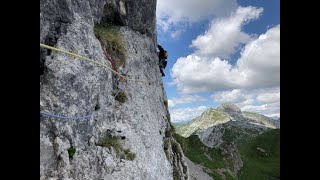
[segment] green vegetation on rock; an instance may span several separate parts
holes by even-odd
[[[113,26],[108,26],[96,25],[94,29],[94,32],[96,36],[100,41],[105,46],[106,50],[111,57],[112,61],[114,61],[115,65],[117,69],[123,65],[125,62],[126,57],[127,59],[127,52],[124,45],[123,40],[119,32],[119,27]]]
[[[74,147],[70,147],[68,150],[68,154],[70,159],[74,159],[73,158],[76,152],[76,148]]]
[[[98,146],[107,147],[110,149],[113,148],[120,157],[121,159],[134,160],[136,156],[136,154],[131,152],[129,149],[124,149],[120,142],[118,138],[112,137],[107,136],[103,138],[102,138],[100,142],[97,144]]]
[[[119,92],[115,98],[115,100],[120,101],[118,102],[123,103],[127,101],[127,96],[125,92],[121,91],[122,92]]]

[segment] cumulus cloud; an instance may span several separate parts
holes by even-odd
[[[280,102],[275,102],[277,103],[270,103],[259,105],[247,105],[243,107],[242,108],[243,111],[247,111],[254,112],[265,115],[269,117],[276,117],[274,116],[280,117]]]
[[[246,45],[241,53],[241,56],[237,63],[240,71],[249,79],[245,82],[247,87],[266,87],[275,86],[280,84],[280,25],[278,25],[269,29],[266,33],[259,36],[259,38]]]
[[[180,104],[186,104],[196,102],[202,102],[207,101],[207,99],[198,95],[192,95],[194,96],[188,95],[183,95],[182,97],[178,98],[176,98],[168,99],[168,105],[169,107],[173,107]]]
[[[240,45],[248,42],[252,39],[250,35],[242,31],[242,26],[247,23],[258,18],[264,9],[259,8],[248,6],[250,7],[239,7],[235,12],[231,14],[231,16],[225,18],[215,19],[211,22],[210,28],[202,35],[198,36],[192,43],[191,47],[197,48],[196,54],[203,56],[227,58],[237,50]]]
[[[258,88],[265,88],[279,86],[280,80],[280,25],[277,25],[244,46],[240,57],[235,65],[231,65],[228,61],[220,59],[219,57],[208,57],[199,55],[194,53],[186,57],[179,58],[172,68],[171,73],[173,80],[173,82],[182,93],[192,93],[199,92],[231,90],[234,89],[249,88],[253,89]],[[207,44],[209,47],[210,43]]]
[[[219,103],[221,104],[226,102],[237,103],[241,103],[246,101],[247,103],[251,103],[247,101],[253,98],[253,95],[251,94],[247,94],[242,91],[243,90],[237,89],[235,89],[231,91],[225,91],[219,92],[214,95],[211,96],[211,97],[214,101]]]
[[[229,89],[234,87],[234,82],[231,77],[237,78],[235,72],[232,72],[232,66],[226,61],[224,61],[219,58],[210,59],[208,58],[203,58],[199,56],[195,55],[188,55],[190,56],[180,58],[178,59],[171,70],[171,76],[173,79],[173,83],[177,86],[178,90],[182,91],[184,93],[203,92],[213,90],[222,90],[225,88]]]
[[[197,117],[201,115],[207,108],[206,106],[198,106],[200,107],[190,108],[181,108],[169,109],[171,117],[171,121],[175,123],[180,122],[185,122]]]
[[[210,18],[215,17],[211,22],[207,31],[200,35],[192,41],[190,47],[194,48],[194,52],[185,57],[180,57],[173,66],[170,73],[172,80],[171,84],[175,85],[182,95],[180,98],[173,98],[168,101],[173,122],[187,121],[199,115],[204,111],[203,106],[196,108],[178,108],[180,104],[190,103],[199,101],[196,97],[189,94],[194,93],[209,92],[214,93],[211,97],[216,103],[231,102],[235,103],[244,111],[250,111],[255,112],[269,116],[280,116],[280,24],[268,28],[264,34],[259,35],[247,33],[243,31],[243,26],[259,18],[263,12],[263,8],[251,7],[237,7],[236,0],[204,0],[199,7],[197,1],[188,0],[184,1],[180,0],[173,1],[165,0],[158,0],[157,13],[157,22],[161,30],[169,32],[172,38],[177,38],[184,31],[176,27],[185,26],[185,23],[191,23]],[[233,63],[229,62],[230,57],[240,52],[240,57]],[[233,13],[229,13],[233,9]]]
[[[202,0],[201,2],[193,0],[157,0],[157,23],[161,30],[167,31],[170,27],[174,27],[179,24],[184,23],[192,23],[206,19],[213,16],[224,16],[226,15],[237,7],[237,3],[236,0]]]
[[[264,103],[276,102],[280,101],[280,92],[268,92],[260,94],[257,96],[257,100]]]

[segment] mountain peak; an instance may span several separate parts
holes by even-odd
[[[236,105],[232,103],[224,103],[222,104],[216,109],[230,113],[241,113],[241,109]]]

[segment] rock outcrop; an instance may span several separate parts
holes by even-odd
[[[186,157],[186,161],[188,165],[190,172],[190,176],[191,180],[213,180],[213,178],[209,176],[206,172],[205,172],[202,170],[206,168],[202,166],[194,163],[190,160],[187,158]]]
[[[40,131],[40,179],[148,179],[188,179],[188,171],[180,145],[176,142],[172,135],[166,136],[166,132],[170,127],[170,117],[167,108],[167,100],[157,62],[156,48],[155,16],[156,0],[149,1],[143,0],[94,0],[90,1],[76,0],[70,1],[40,0],[40,43],[56,47],[87,57],[107,66],[111,67],[94,32],[96,25],[115,26],[120,36],[126,51],[126,58],[124,63],[119,69],[119,73],[131,80],[126,84],[109,70],[101,66],[61,53],[46,49],[40,47],[40,65],[43,69],[40,79]],[[119,100],[119,92],[124,96],[123,100]]]
[[[222,105],[217,108],[219,110],[228,114],[231,118],[231,120],[235,121],[238,120],[236,121],[246,120],[243,117],[243,115],[240,109],[237,105],[230,103],[223,103]]]

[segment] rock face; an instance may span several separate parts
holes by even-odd
[[[237,173],[243,166],[243,161],[242,161],[240,153],[236,144],[234,143],[225,143],[219,148],[222,150],[222,154],[224,155],[227,162],[229,162],[228,167],[229,167],[229,171],[232,176],[237,179]]]
[[[234,104],[230,103],[224,103],[219,107],[217,109],[228,114],[231,118],[231,120],[236,121],[236,120],[238,121],[245,120],[242,115],[242,113],[239,107]]]
[[[274,124],[274,126],[278,129],[280,129],[280,118],[274,118],[276,119],[269,118],[269,122],[273,124]]]
[[[279,120],[275,120],[272,122],[274,122],[276,127],[280,129],[280,118],[277,119]]]
[[[249,112],[244,111],[243,114],[246,119],[251,123],[253,124],[262,125],[266,127],[274,129],[274,128],[278,128],[278,126],[277,122],[268,117],[266,117],[266,116],[255,113]]]
[[[81,60],[62,53],[40,48],[40,64],[43,68],[43,72],[40,78],[40,127],[40,179],[155,179],[188,179],[188,171],[181,147],[170,134],[165,133],[170,127],[170,117],[166,105],[167,100],[159,70],[155,46],[155,13],[156,1],[136,0],[115,1],[97,0],[88,1],[78,0],[70,1],[40,0],[40,42],[52,46],[85,56],[107,66],[111,67],[110,62],[106,59],[99,40],[95,37],[94,30],[95,25],[102,24],[107,25],[119,25],[118,30],[126,50],[127,57],[120,73],[128,78],[128,85],[120,81],[110,70],[87,61]],[[126,96],[125,101],[119,101],[115,96],[119,91]],[[66,117],[72,117],[75,119],[62,119]]]
[[[228,113],[241,113],[241,111],[239,107],[234,104],[230,103],[224,103],[216,109],[223,111],[224,111]]]
[[[208,175],[208,174],[203,171],[204,167],[200,165],[194,163],[190,160],[187,158],[186,157],[186,161],[190,171],[190,178],[191,180],[195,180],[199,179],[200,180],[213,180],[213,178]]]
[[[216,147],[220,146],[223,142],[222,137],[224,133],[224,127],[221,125],[217,125],[213,126],[204,130],[199,133],[199,137],[202,142],[209,147]]]
[[[118,25],[123,26],[127,26],[134,30],[138,31],[143,34],[146,34],[151,37],[156,37],[155,31],[156,27],[156,4],[157,4],[156,0],[140,0],[136,1],[132,0],[112,0],[107,2],[107,3],[104,7],[104,13],[107,15],[102,18],[102,23],[106,22],[107,23],[111,22]]]

